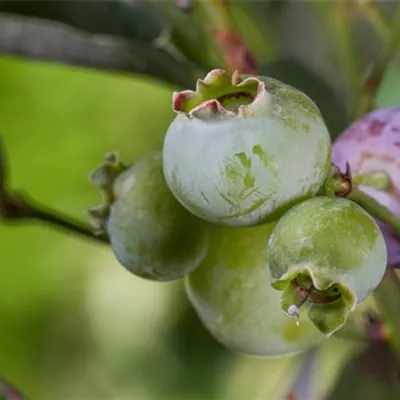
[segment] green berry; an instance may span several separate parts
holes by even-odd
[[[111,199],[111,203],[106,209],[108,213],[105,217],[104,228],[109,237],[112,249],[120,263],[133,273],[141,277],[158,281],[168,281],[182,277],[197,267],[204,256],[208,245],[208,229],[205,223],[191,214],[178,203],[167,187],[163,174],[161,153],[149,155],[126,169],[114,178],[112,186],[112,193],[105,197]]]
[[[300,352],[322,341],[326,337],[319,332],[306,316],[300,315],[297,320],[288,317],[280,310],[280,293],[270,286],[271,278],[267,263],[265,244],[273,228],[272,223],[250,228],[236,228],[214,227],[210,233],[210,245],[206,256],[199,267],[185,278],[186,290],[190,301],[204,325],[217,340],[229,349],[245,354],[261,356],[282,356]]]
[[[375,289],[383,277],[387,262],[386,248],[382,233],[373,218],[359,206],[351,201],[343,198],[317,197],[306,201],[292,208],[278,221],[270,237],[267,248],[271,275],[274,279],[273,286],[282,291],[281,304],[283,311],[290,315],[296,314],[295,308],[303,303],[309,317],[320,331],[329,335],[341,327],[346,321],[351,311]]]
[[[330,166],[330,137],[322,117],[316,105],[301,91],[271,78],[251,76],[246,78],[220,70],[212,70],[204,80],[197,81],[197,90],[174,93],[173,106],[177,115],[166,134],[163,151],[165,177],[168,185],[176,198],[191,212],[201,218],[218,225],[241,226],[250,226],[275,219],[291,206],[316,194],[322,186]]]

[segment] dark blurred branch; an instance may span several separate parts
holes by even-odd
[[[0,12],[12,14],[18,16],[32,17],[62,23],[86,33],[95,34],[100,34],[118,37],[130,40],[139,40],[151,44],[162,32],[164,28],[164,23],[162,19],[159,15],[148,7],[148,0],[109,0],[93,1],[71,0],[66,1],[32,0],[0,0]]]
[[[31,59],[50,61],[105,70],[149,75],[176,85],[186,87],[192,85],[197,75],[191,63],[186,60],[177,60],[164,50],[151,46],[151,44],[139,41],[129,41],[113,36],[89,34],[59,22],[0,13],[0,53],[20,56]]]
[[[59,23],[23,17],[9,16],[0,13],[0,52],[15,55],[19,55],[30,58],[54,61],[103,69],[118,70],[129,70],[138,68],[130,61],[130,57],[125,46],[114,40],[107,40],[103,37],[93,38],[74,29]]]

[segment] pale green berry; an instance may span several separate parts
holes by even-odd
[[[166,133],[163,151],[165,177],[168,185],[176,198],[190,211],[199,217],[218,225],[249,226],[275,219],[289,207],[316,194],[322,186],[330,166],[331,140],[324,121],[316,105],[302,92],[290,86],[271,78],[251,76],[245,78],[222,70],[212,70],[204,80],[198,80],[196,91],[183,91],[174,94],[173,107],[177,115]]]
[[[119,173],[112,183],[112,192],[105,196],[112,202],[105,209],[104,228],[109,237],[112,249],[122,265],[135,274],[146,279],[161,281],[168,281],[182,277],[197,267],[204,256],[208,245],[208,228],[205,222],[197,218],[186,210],[174,197],[166,185],[162,169],[162,160],[160,152],[145,157]],[[104,188],[111,186],[102,184]]]
[[[272,223],[250,228],[234,228],[214,227],[210,233],[210,245],[206,256],[199,267],[185,278],[186,290],[190,301],[204,325],[217,340],[229,349],[248,355],[265,356],[281,356],[301,352],[317,344],[325,338],[306,316],[300,314],[299,319],[290,318],[280,311],[280,293],[269,285],[271,281],[265,250],[265,244],[273,228]]]
[[[277,223],[268,242],[267,251],[271,274],[274,279],[273,286],[282,291],[281,306],[284,312],[291,315],[295,314],[294,306],[304,303],[301,308],[305,308],[311,321],[323,332],[330,335],[345,323],[351,311],[377,287],[384,275],[387,259],[386,248],[382,233],[373,218],[358,205],[344,198],[316,197],[300,204],[287,211]]]

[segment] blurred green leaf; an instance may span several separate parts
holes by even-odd
[[[258,12],[264,14],[268,19],[275,16],[279,13],[281,13],[286,5],[287,1],[285,0],[268,0],[264,1],[254,0],[250,0],[250,1],[254,6]]]
[[[37,200],[80,219],[85,218],[85,210],[99,201],[99,192],[88,182],[88,175],[103,159],[103,154],[110,150],[119,150],[123,159],[127,164],[148,152],[161,149],[164,133],[172,117],[171,102],[171,89],[128,77],[36,62],[27,62],[0,56],[0,121],[2,138],[7,149],[11,188],[24,189]],[[83,372],[88,365],[96,365],[99,370],[108,370],[107,362],[98,361],[88,323],[106,313],[103,307],[95,316],[87,315],[84,303],[88,274],[93,270],[94,276],[108,249],[101,250],[98,245],[42,226],[32,225],[11,227],[0,224],[0,318],[2,325],[0,332],[0,371],[31,398],[41,400],[102,398],[98,388],[104,383],[95,376],[91,381]],[[123,274],[115,260],[110,255],[106,266]],[[103,290],[102,296],[114,297],[113,293]],[[141,332],[140,323],[137,328],[137,336]]]
[[[343,370],[336,385],[333,389],[328,398],[330,400],[348,400],[359,399],[368,400],[385,399],[400,399],[400,366],[386,343],[382,342],[377,342],[369,344],[369,347],[351,361],[347,365]]]
[[[166,0],[162,2],[155,0],[149,0],[153,12],[159,16],[163,21],[166,27],[166,40],[174,46],[187,58],[194,62],[205,70],[212,69],[213,60],[212,51],[205,31],[199,25],[193,13],[185,10],[176,6],[173,1]]]
[[[261,75],[273,77],[285,83],[293,86],[307,94],[318,106],[323,116],[333,139],[349,124],[349,117],[344,106],[344,102],[340,100],[338,96],[326,82],[321,77],[308,67],[296,59],[290,58],[284,58],[263,66],[260,70]]]
[[[330,393],[345,365],[351,361],[365,347],[365,343],[352,340],[345,340],[332,337],[324,342],[319,346],[309,351],[303,358],[303,363],[299,371],[299,375],[296,382],[293,387],[294,399],[306,399],[319,400],[326,399],[327,393]]]
[[[28,398],[26,397],[21,393],[19,391],[15,386],[8,382],[4,379],[0,377],[0,399],[3,400],[28,400]]]
[[[397,353],[398,359],[400,362],[400,280],[399,271],[394,269],[388,269],[384,277],[384,278],[374,292],[374,297],[378,307],[382,319],[390,329],[391,333],[389,340],[393,350]]]
[[[236,1],[232,2],[228,2],[228,9],[234,25],[241,35],[252,53],[260,60],[266,61],[275,57],[277,49],[277,42],[272,28],[264,14],[259,12],[257,3],[264,3],[266,2],[243,1]]]
[[[195,394],[197,399],[220,400],[221,396],[221,385],[225,384],[224,380],[220,373],[226,364],[232,361],[237,355],[228,350],[215,340],[202,324],[188,300],[184,290],[180,290],[176,295],[174,307],[177,317],[172,323],[167,339],[176,359],[180,367],[179,374],[181,378],[182,382],[175,386],[175,391],[179,387],[182,392],[182,398],[193,398]],[[199,375],[208,385],[198,385]],[[173,398],[175,393],[171,391],[170,396],[165,396]]]
[[[7,179],[7,169],[6,162],[7,164],[6,156],[2,140],[1,136],[0,139],[0,194],[1,196],[5,187]]]
[[[400,105],[400,65],[390,64],[388,68],[387,68],[380,86],[377,92],[374,104],[374,108],[378,109],[392,106],[396,105]]]

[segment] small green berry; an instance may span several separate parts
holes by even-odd
[[[373,218],[359,206],[351,201],[343,198],[316,197],[294,207],[283,215],[276,225],[269,240],[267,248],[270,272],[274,279],[273,287],[282,291],[281,304],[283,311],[289,315],[295,315],[297,306],[304,304],[309,317],[321,332],[330,335],[345,323],[350,312],[375,289],[383,277],[387,262],[386,248],[382,233]]]
[[[208,229],[205,223],[191,214],[178,203],[167,187],[163,174],[161,154],[157,153],[147,156],[120,172],[116,177],[112,175],[112,194],[108,190],[106,198],[112,203],[102,209],[104,221],[103,226],[109,237],[112,249],[120,263],[136,275],[150,280],[167,281],[182,277],[197,267],[204,256],[208,245]],[[102,185],[108,189],[110,185]],[[92,214],[96,214],[97,207]]]

